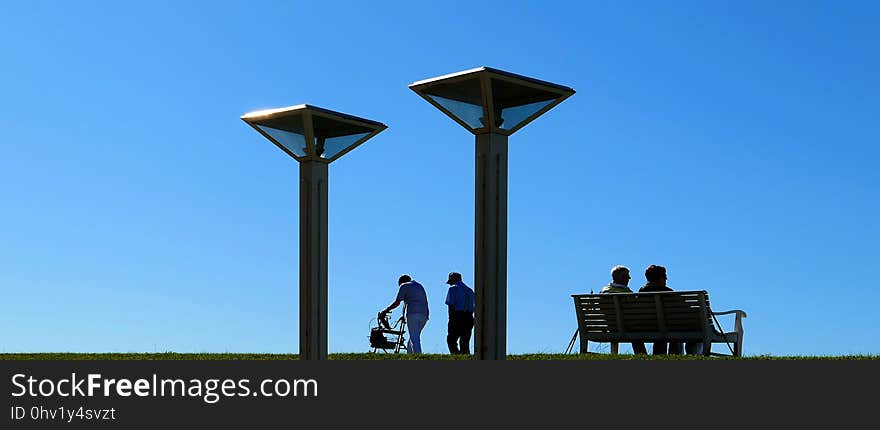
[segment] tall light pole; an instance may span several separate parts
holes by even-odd
[[[476,302],[475,329],[475,352],[478,359],[501,360],[506,358],[507,254],[508,137],[576,92],[571,88],[487,67],[483,67],[416,82],[408,87],[476,136],[475,177],[475,284]]]
[[[298,161],[300,165],[300,317],[299,355],[302,360],[323,360],[327,358],[328,318],[328,264],[328,165],[388,127],[381,123],[309,105],[299,105],[290,107],[251,112],[240,118],[286,153]]]

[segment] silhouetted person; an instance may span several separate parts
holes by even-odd
[[[666,291],[670,292],[674,291],[666,285],[667,281],[667,275],[665,266],[651,265],[645,270],[646,284],[640,288],[639,292],[662,292]]]
[[[449,316],[447,342],[448,347],[451,354],[470,354],[469,347],[474,321],[475,299],[474,291],[462,282],[461,274],[454,272],[450,272],[446,283],[450,285],[445,302],[448,307]]]
[[[429,311],[427,297],[424,289],[422,285],[415,281],[408,275],[401,275],[398,280],[399,290],[395,301],[380,313],[380,318],[398,306],[403,301],[406,305],[406,320],[409,337],[406,347],[408,353],[421,353],[420,333],[428,321]]]
[[[632,293],[631,289],[627,286],[631,278],[629,269],[621,264],[612,268],[611,272],[612,282],[602,288],[600,293]],[[643,342],[632,342],[632,349],[635,354],[647,354],[645,346]]]
[[[651,265],[645,270],[646,284],[638,292],[655,292],[674,291],[667,286],[667,274],[665,266]],[[667,350],[667,341],[653,342],[653,355],[660,355],[667,354],[680,355],[683,353],[681,342],[668,342],[668,350]]]

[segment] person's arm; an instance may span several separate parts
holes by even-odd
[[[450,320],[451,320],[454,312],[454,309],[452,295],[452,289],[451,286],[448,290],[445,302],[448,306],[448,315]]]
[[[390,312],[394,309],[400,304],[402,300],[397,298],[394,302],[381,312],[382,314],[386,314]]]
[[[405,298],[405,292],[403,287],[401,286],[399,290],[398,294],[394,302],[381,312],[381,314],[386,314],[390,312],[398,306]]]

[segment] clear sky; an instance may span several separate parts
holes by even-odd
[[[877,326],[878,290],[880,101],[880,3],[868,1],[570,2],[257,2],[53,2],[5,2],[0,17],[0,352],[77,351],[296,352],[298,343],[298,164],[238,119],[250,110],[308,103],[384,122],[390,128],[330,166],[330,352],[367,351],[369,320],[395,297],[397,276],[407,272],[426,286],[433,315],[422,334],[425,352],[445,352],[445,273],[456,269],[473,283],[473,136],[407,89],[410,82],[485,65],[570,86],[578,93],[510,138],[508,346],[512,353],[563,351],[576,325],[570,294],[600,290],[614,264],[629,265],[637,288],[649,263],[666,265],[672,289],[708,289],[715,310],[746,309],[745,354],[825,354],[880,353]]]

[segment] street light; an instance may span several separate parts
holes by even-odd
[[[327,358],[328,268],[327,262],[328,250],[328,165],[332,162],[387,128],[381,123],[305,104],[296,106],[252,112],[240,118],[289,155],[298,161],[300,166],[300,358],[306,360],[322,360]]]
[[[575,93],[571,88],[487,67],[483,67],[411,83],[408,87],[476,136],[475,221],[475,286],[476,298],[475,333],[475,351],[477,359],[500,360],[506,357],[507,262],[507,198],[508,168],[507,149],[509,136]]]

